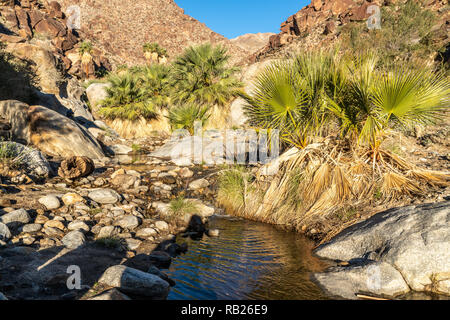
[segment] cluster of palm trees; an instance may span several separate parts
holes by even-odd
[[[209,44],[204,44],[197,46],[189,47],[169,65],[153,63],[143,67],[134,67],[108,78],[111,85],[108,91],[108,98],[104,100],[100,112],[104,117],[112,119],[119,118],[134,121],[143,118],[147,120],[155,119],[161,116],[163,110],[168,110],[167,117],[174,129],[184,128],[192,131],[195,120],[205,122],[209,116],[209,108],[215,105],[221,107],[225,106],[239,94],[242,85],[235,76],[237,69],[228,66],[229,57],[226,50],[220,46],[213,46]]]
[[[379,144],[381,135],[386,129],[397,126],[413,126],[417,124],[433,123],[448,108],[450,100],[450,83],[444,75],[427,68],[420,70],[410,70],[403,68],[385,71],[377,67],[377,56],[371,53],[348,57],[338,55],[336,51],[315,52],[301,53],[291,59],[276,62],[261,72],[255,82],[255,88],[251,95],[243,94],[247,102],[246,113],[251,124],[257,127],[280,130],[283,140],[288,144],[304,148],[314,136],[326,134],[333,130],[338,130],[342,137],[350,137],[375,149]]]

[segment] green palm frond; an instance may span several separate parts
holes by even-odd
[[[167,117],[173,129],[187,129],[192,136],[194,133],[194,125],[196,121],[200,121],[203,127],[211,114],[208,113],[208,108],[204,106],[200,106],[192,104],[186,104],[188,105],[173,106],[169,111]]]
[[[412,124],[425,124],[435,122],[440,113],[449,107],[450,101],[450,86],[449,82],[444,76],[427,71],[413,70],[407,71],[399,69],[392,72],[387,72],[382,74],[377,81],[373,94],[372,103],[379,110],[380,114],[387,123],[398,124],[409,126]]]
[[[228,67],[229,57],[225,48],[221,46],[212,47],[209,43],[195,47],[190,47],[180,56],[175,61],[173,65],[172,81],[173,87],[173,92],[172,96],[175,103],[180,104],[184,103],[206,105],[215,105],[224,106],[237,95],[243,84],[234,77],[235,72],[239,69]]]

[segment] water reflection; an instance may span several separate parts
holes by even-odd
[[[309,280],[309,272],[314,271],[322,271],[326,267],[324,263],[311,255],[312,244],[300,235],[279,230],[269,225],[243,220],[216,217],[211,220],[210,226],[221,230],[220,238],[209,238],[205,236],[201,241],[196,241],[179,238],[179,242],[188,241],[189,249],[187,254],[175,258],[167,274],[178,283],[171,291],[169,299],[295,299],[326,299],[326,297],[316,285]]]

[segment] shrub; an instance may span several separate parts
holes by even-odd
[[[111,85],[107,90],[108,96],[102,103],[103,107],[99,111],[100,114],[106,118],[113,119],[117,118],[131,120],[136,120],[140,118],[152,119],[157,117],[157,112],[155,104],[149,99],[148,99],[144,90],[140,84],[138,79],[127,72],[126,74],[113,76],[108,79]]]
[[[26,158],[28,154],[27,152],[20,152],[14,143],[6,141],[7,142],[0,142],[0,166],[4,169],[22,169],[25,164]]]
[[[200,121],[203,127],[209,117],[208,109],[209,108],[191,104],[186,104],[188,105],[175,106],[169,109],[169,113],[167,117],[172,127],[172,130],[177,129],[187,129],[192,136],[194,133],[194,125],[196,121]]]
[[[216,105],[223,106],[235,97],[243,85],[233,76],[238,68],[231,68],[227,66],[229,59],[226,49],[220,46],[213,47],[210,43],[194,47],[190,47],[183,52],[175,61],[173,65],[172,81],[174,89],[173,94],[174,101],[179,104],[192,103],[203,105]]]
[[[228,211],[233,212],[241,211],[245,208],[246,202],[246,197],[253,189],[251,186],[252,177],[243,167],[234,167],[234,168],[223,170],[218,177],[218,187],[217,200],[219,204],[225,207]]]
[[[435,14],[424,5],[415,0],[410,0],[403,3],[396,4],[392,6],[383,6],[381,9],[381,29],[375,30],[368,30],[365,23],[352,22],[343,26],[341,31],[342,39],[341,41],[342,49],[349,52],[360,54],[366,50],[369,45],[378,54],[379,60],[378,59],[379,66],[389,69],[401,64],[410,68],[420,69],[432,53],[436,52],[439,48],[435,47],[437,44],[430,40],[434,38],[432,28],[436,19]]]
[[[192,202],[185,199],[184,196],[180,196],[175,199],[171,200],[169,204],[169,211],[172,217],[179,216],[186,214],[195,214],[198,209],[196,204]]]

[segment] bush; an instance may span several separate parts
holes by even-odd
[[[351,53],[360,54],[366,51],[368,47],[378,54],[379,62],[379,66],[390,69],[401,64],[410,68],[420,69],[426,63],[430,56],[439,49],[431,39],[434,38],[432,28],[436,19],[435,14],[424,5],[415,0],[411,0],[398,4],[394,6],[383,6],[381,9],[381,29],[369,31],[365,23],[352,22],[343,26],[341,32],[341,41],[342,49]]]
[[[267,129],[280,129],[282,138],[288,143],[303,148],[307,144],[308,138],[317,135],[324,135],[324,129],[330,130],[336,125],[342,137],[349,136],[376,148],[379,143],[380,134],[388,128],[395,126],[410,126],[421,124],[434,123],[449,103],[450,84],[446,78],[429,70],[410,70],[403,68],[397,68],[390,72],[376,69],[377,59],[372,53],[354,57],[355,63],[348,58],[336,56],[333,51],[298,54],[294,59],[272,65],[265,69],[256,79],[252,95],[243,95],[247,102],[245,112],[251,124]]]
[[[243,85],[233,76],[238,69],[227,66],[229,59],[226,49],[220,46],[212,47],[211,44],[204,44],[199,46],[187,48],[183,54],[178,57],[173,64],[172,81],[174,89],[173,92],[173,99],[175,103],[181,104],[190,103],[202,105],[216,105],[223,106],[235,98]]]
[[[188,104],[188,105],[179,106],[175,106],[169,109],[169,113],[167,117],[172,127],[172,130],[179,129],[187,129],[192,136],[194,133],[194,125],[196,121],[200,121],[203,127],[210,116],[207,107],[203,107],[196,105],[192,105]]]

